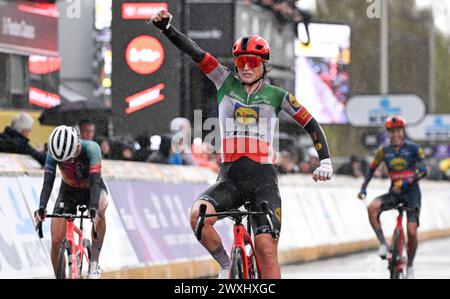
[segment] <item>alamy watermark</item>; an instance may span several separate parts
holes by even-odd
[[[382,9],[381,6],[382,2],[380,1],[387,1],[385,0],[366,0],[366,1],[371,4],[367,7],[366,13],[367,17],[371,19],[376,19],[374,18],[380,19],[382,14],[381,13]]]
[[[81,0],[66,0],[66,1],[68,4],[68,6],[66,10],[66,16],[70,19],[80,19],[81,17]]]
[[[237,114],[234,118],[224,118],[219,120],[218,118],[209,118],[203,121],[201,110],[194,110],[194,127],[182,129],[173,136],[172,141],[172,151],[175,153],[205,153],[210,154],[214,153],[231,154],[254,154],[268,156],[279,151],[279,141],[277,137],[279,132],[279,122],[278,118],[267,118],[259,117],[250,113],[241,115]],[[194,139],[201,140],[206,146],[195,146],[191,148],[192,132],[194,132]],[[202,136],[205,131],[209,132],[202,140]]]

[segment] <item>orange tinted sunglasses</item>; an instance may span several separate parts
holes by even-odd
[[[262,58],[258,56],[238,56],[235,60],[235,66],[238,68],[244,68],[246,64],[247,64],[249,68],[256,68],[262,65]]]

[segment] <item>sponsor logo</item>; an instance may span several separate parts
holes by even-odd
[[[126,3],[122,4],[122,18],[126,20],[147,20],[155,14],[162,9],[168,9],[168,4],[163,2],[159,3]]]
[[[282,218],[281,208],[280,207],[278,208],[274,211],[274,214],[278,221],[281,222]]]
[[[40,106],[44,108],[51,108],[60,104],[61,103],[61,99],[59,95],[47,92],[47,91],[39,89],[34,87],[30,87],[29,92],[29,102],[32,104]]]
[[[127,48],[126,53],[126,60],[129,67],[134,71],[139,74],[146,75],[156,72],[162,65],[164,61],[164,49],[162,45],[156,38],[146,35],[142,35],[137,37],[131,41]]]
[[[247,107],[236,104],[235,108],[234,117],[235,121],[240,124],[247,125],[253,125],[253,124],[257,123],[259,115],[259,107]]]
[[[421,148],[419,148],[418,155],[420,159],[425,159],[425,154],[423,149]]]
[[[193,39],[202,40],[218,39],[222,38],[223,34],[224,33],[220,30],[216,29],[211,29],[213,30],[192,30],[188,31],[188,36]]]
[[[292,108],[296,111],[298,111],[301,107],[300,103],[299,102],[294,96],[290,95],[289,96],[289,101]]]
[[[396,171],[404,170],[407,166],[408,165],[407,161],[402,158],[395,158],[389,163],[392,169]]]
[[[61,68],[61,59],[58,57],[50,57],[35,55],[30,55],[29,58],[29,71],[34,74],[48,74],[58,70]]]
[[[5,35],[22,38],[25,39],[29,39],[34,40],[36,36],[36,29],[33,25],[29,24],[24,20],[14,20],[10,17],[4,17],[2,20],[3,25],[2,32]]]
[[[303,120],[303,121],[308,119],[309,116],[310,118],[310,115],[308,111],[306,110],[304,110],[300,115],[300,119]]]
[[[390,116],[395,115],[401,115],[401,108],[399,107],[394,107],[392,104],[391,100],[388,98],[382,98],[379,103],[379,107],[370,110],[369,113],[369,124],[372,125],[377,125],[381,126],[384,125],[385,120]]]
[[[164,84],[160,84],[158,85],[126,98],[126,102],[130,106],[124,111],[128,114],[132,113],[154,104],[163,100],[165,96],[161,94],[161,90],[165,88]]]

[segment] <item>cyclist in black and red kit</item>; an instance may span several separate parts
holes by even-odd
[[[201,203],[207,205],[207,213],[212,213],[239,208],[249,199],[253,210],[257,210],[261,201],[267,201],[274,214],[273,222],[278,235],[281,228],[281,201],[276,173],[273,164],[277,156],[272,145],[278,113],[283,110],[295,119],[311,136],[320,159],[320,166],[314,171],[313,178],[316,182],[330,180],[332,176],[332,167],[326,138],[319,124],[294,96],[282,89],[265,83],[263,79],[267,73],[267,64],[270,58],[270,47],[262,37],[255,35],[241,37],[234,45],[232,51],[235,61],[235,74],[219,63],[217,59],[197,46],[194,42],[171,25],[172,15],[166,10],[162,10],[152,17],[153,24],[176,46],[194,60],[202,71],[215,85],[218,92],[222,163],[217,182],[199,196],[191,211],[191,226],[195,229]],[[280,278],[280,270],[277,253],[278,241],[273,239],[264,217],[260,216],[253,219],[255,235],[255,250],[262,267],[262,278]],[[227,278],[229,270],[229,257],[216,230],[212,227],[218,219],[208,217],[202,232],[202,244],[222,267],[218,278]]]

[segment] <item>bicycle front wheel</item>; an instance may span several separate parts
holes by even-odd
[[[399,244],[402,243],[400,232],[397,228],[394,233],[393,242],[393,249],[389,268],[390,272],[390,278],[393,279],[400,279],[400,275],[402,273],[397,270],[399,266],[402,261],[403,248],[403,244]]]
[[[78,265],[79,269],[79,278],[84,278],[83,275],[83,267],[84,261],[90,261],[92,254],[92,247],[90,241],[87,239],[83,239],[83,243],[82,243],[87,255],[87,259],[83,259],[86,257],[82,256],[81,257],[81,253],[77,253],[80,255],[77,257],[77,261],[78,261],[81,263]],[[84,274],[86,274],[85,272]]]
[[[258,261],[257,263],[256,255],[253,254],[250,259],[249,264],[249,274],[250,279],[261,279],[261,275],[260,270],[258,266]]]
[[[242,249],[238,247],[237,247],[233,249],[231,260],[230,278],[233,279],[244,279],[244,267],[243,263],[244,259],[243,257],[244,253]]]
[[[70,256],[71,258],[71,251],[72,253],[71,247],[67,239],[64,239],[61,245],[58,257],[56,276],[56,279],[66,279],[66,277],[72,278],[71,277],[71,272],[72,262]]]

